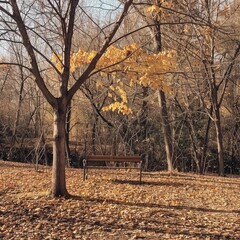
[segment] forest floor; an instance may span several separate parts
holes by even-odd
[[[139,186],[138,181],[139,176],[134,172],[116,170],[110,171],[90,170],[88,181],[82,181],[83,173],[81,169],[67,169],[67,188],[72,197],[66,199],[62,198],[54,199],[47,195],[51,185],[51,171],[50,167],[40,166],[38,173],[33,165],[0,161],[0,239],[12,239],[16,240],[23,239],[60,239],[119,240],[142,239],[152,240],[171,239],[240,239],[240,178],[231,176],[226,177],[210,176],[201,176],[193,174],[176,173],[171,175],[166,172],[143,173],[143,184]]]

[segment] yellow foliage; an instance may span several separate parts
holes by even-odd
[[[98,80],[96,84],[96,88],[98,89],[104,86],[103,85],[103,84],[101,80]]]
[[[156,5],[152,5],[152,6],[147,8],[147,12],[150,12],[152,14],[160,13],[162,10],[162,8]]]
[[[115,89],[113,85],[112,84],[109,88],[113,91],[115,91]]]
[[[201,28],[200,31],[200,32],[204,38],[206,42],[206,43],[210,42],[213,37],[214,33],[214,29],[210,27],[206,26],[205,26]]]
[[[106,107],[105,110],[117,111],[127,115],[133,111],[125,105],[128,103],[126,90],[125,90],[121,79],[128,79],[130,83],[130,86],[137,84],[151,88],[155,90],[160,89],[169,91],[170,88],[165,86],[162,82],[167,78],[167,74],[175,69],[176,62],[175,57],[176,53],[173,51],[166,51],[156,54],[150,54],[145,51],[139,45],[135,44],[128,45],[123,48],[111,45],[103,55],[98,62],[96,68],[101,70],[101,76],[110,76],[114,82],[109,88],[108,96],[114,100],[115,102]],[[80,68],[82,68],[91,62],[91,61],[96,54],[96,51],[87,52],[80,48],[77,52],[72,54],[71,59],[71,65],[70,70],[73,72]],[[52,59],[59,71],[62,71],[62,55],[53,55]],[[102,86],[102,82],[98,81],[96,85],[97,89]],[[153,9],[158,9],[154,4]],[[122,101],[117,101],[118,98]]]
[[[88,57],[86,53],[83,49],[80,48],[78,51],[78,52],[72,54],[71,59],[71,64],[70,71],[73,72],[77,69],[75,68],[78,68],[79,65],[83,65],[87,60],[87,56]]]
[[[149,18],[150,17],[156,18],[154,19],[156,20],[160,20],[161,18],[168,17],[169,15],[169,13],[165,10],[168,8],[172,8],[174,5],[172,1],[173,0],[169,0],[167,1],[164,0],[160,1],[159,5],[154,4],[151,6],[146,8],[146,12],[150,14]]]
[[[132,114],[132,112],[131,108],[128,107],[124,102],[120,102],[116,101],[117,102],[112,103],[109,105],[103,108],[103,111],[113,111],[113,112],[117,110],[118,112],[119,113],[123,113],[121,114],[127,115]]]
[[[60,54],[53,54],[52,57],[52,61],[55,65],[59,72],[62,72],[63,70],[63,63],[62,65],[63,56]]]
[[[191,28],[189,25],[184,25],[183,28],[183,32],[187,34],[188,33],[190,32]]]

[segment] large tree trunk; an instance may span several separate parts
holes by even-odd
[[[65,138],[66,134],[65,131],[66,117],[67,109],[67,105],[63,99],[59,99],[59,103],[57,109],[54,109],[54,121],[53,142],[53,157],[52,178],[52,193],[51,191],[52,196],[56,197],[57,196],[67,196],[68,194],[66,187],[65,168]]]
[[[70,128],[71,120],[72,108],[70,103],[67,108],[66,120],[65,127],[65,147],[66,159],[66,163],[69,168],[71,165],[71,157],[70,140]]]

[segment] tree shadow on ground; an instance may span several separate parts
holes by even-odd
[[[192,176],[188,176],[184,174],[179,173],[174,173],[174,175],[172,175],[168,173],[161,174],[151,173],[145,173],[145,171],[142,178],[142,182],[140,185],[139,178],[137,178],[133,177],[134,180],[126,179],[120,179],[116,178],[115,179],[116,175],[113,175],[112,179],[110,178],[113,184],[127,184],[139,186],[149,185],[156,186],[169,186],[177,188],[178,187],[187,187],[185,186],[192,187],[201,187],[205,188],[207,183],[208,188],[209,187],[215,187],[219,185],[220,184],[225,184],[227,188],[235,189],[239,189],[240,185],[240,182],[236,182],[234,183],[219,177],[219,179],[211,179],[207,177],[203,179],[200,179],[199,175],[196,175],[196,177]],[[124,176],[127,174],[124,172],[118,172],[117,175],[122,176],[120,175]],[[98,176],[102,176],[106,174],[104,171],[104,173],[100,172]],[[175,180],[173,181],[169,181],[169,178]],[[149,177],[152,178],[148,182]]]
[[[159,181],[142,181],[140,184],[139,180],[129,180],[115,179],[110,181],[112,181],[112,184],[127,184],[139,186],[164,186],[178,188],[182,188],[187,186],[190,187],[196,187],[196,186],[205,188],[206,186],[205,184],[197,182],[197,183],[191,180],[190,182],[190,179],[187,183],[185,182],[181,182],[181,180],[177,182],[178,181],[171,182],[161,181],[159,178]],[[235,185],[236,186],[227,186],[228,188],[235,189],[239,189],[239,187]],[[216,184],[208,184],[208,187],[216,187]],[[186,181],[185,178],[184,181]]]
[[[178,206],[174,205],[166,205],[155,203],[147,202],[149,203],[143,202],[133,202],[127,201],[129,202],[123,201],[107,198],[95,198],[78,196],[70,195],[69,198],[76,200],[83,201],[87,201],[92,202],[113,204],[125,206],[130,206],[152,208],[156,208],[172,210],[176,210],[193,211],[199,212],[218,213],[235,213],[240,214],[240,210],[226,210],[212,209],[206,208],[192,207],[181,205]]]
[[[16,162],[8,161],[0,161],[0,167],[6,168],[27,169],[33,169],[35,168],[35,164],[31,163]],[[42,166],[46,167],[47,166],[41,165],[38,166]]]
[[[197,175],[196,173],[196,177],[194,174],[189,176],[183,173],[174,173],[162,172],[164,173],[159,172],[155,173],[149,172],[143,172],[142,178],[142,182],[143,186],[145,184],[157,186],[168,186],[167,182],[160,182],[161,180],[161,179],[166,180],[173,179],[177,182],[175,186],[175,187],[179,186],[180,187],[188,185],[192,185],[193,186],[197,184],[193,181],[198,181],[197,185],[199,185],[200,184],[200,180],[204,183],[212,183],[214,188],[217,184],[226,184],[228,188],[231,187],[229,188],[235,189],[240,187],[240,183],[239,181],[233,182],[228,179],[230,178],[213,176],[213,180],[210,175]],[[137,180],[118,180],[113,179],[113,183],[124,184],[138,185],[140,180],[136,179],[138,178],[132,177]],[[117,175],[120,176],[125,176],[127,172],[118,172]],[[156,179],[156,183],[155,181],[151,181],[151,183],[147,182],[147,178]],[[100,172],[98,176],[107,174],[103,172]],[[174,185],[171,183],[169,183],[170,186]],[[205,185],[201,184],[201,186],[205,187]],[[236,180],[239,179],[236,176]],[[160,183],[158,185],[157,181]]]
[[[173,174],[165,172],[163,173],[152,173],[144,172],[143,177],[158,178],[156,179],[167,178],[174,178],[178,180],[187,180],[191,181],[194,180],[196,181],[201,179],[205,182],[209,182],[227,184],[234,184],[239,186],[240,185],[240,181],[238,181],[234,183],[231,181],[229,181],[233,179],[240,180],[240,177],[237,175],[233,177],[226,177],[228,176],[223,177],[216,175],[202,175],[191,173],[193,174],[189,175],[182,173],[173,173]]]
[[[58,215],[60,203],[56,205],[55,203],[49,204],[46,206],[36,205],[38,210],[39,211],[35,211],[35,206],[29,207],[23,202],[13,207],[15,208],[4,212],[4,216],[10,218],[15,221],[15,230],[23,231],[23,227],[28,223],[28,227],[34,227],[38,222],[46,223],[37,231],[41,231],[41,228],[49,227],[57,229],[58,224],[63,229],[69,228],[69,225],[79,227],[79,222],[82,227],[93,227],[89,229],[99,228],[100,229],[107,234],[110,232],[133,232],[136,230],[140,230],[144,233],[161,234],[171,234],[172,237],[182,235],[192,238],[206,239],[238,239],[229,234],[213,233],[203,225],[199,224],[200,225],[190,226],[186,227],[186,221],[179,221],[179,217],[174,214],[169,215],[165,211],[163,217],[154,218],[156,216],[143,218],[140,214],[133,219],[129,219],[126,221],[119,221],[119,215],[112,213],[110,218],[100,218],[97,214],[95,215],[90,212],[87,214],[77,214],[73,215],[65,214]],[[89,201],[94,201],[94,203],[90,202],[92,204],[101,202],[103,200],[90,199],[77,196],[72,196],[72,200]],[[116,204],[122,204],[122,202],[110,200]],[[76,213],[82,212],[82,209],[78,209]],[[18,222],[20,219],[22,223]]]
[[[183,187],[186,185],[182,183],[173,182],[175,183],[171,182],[161,182],[147,181],[143,181],[140,183],[138,179],[138,181],[136,180],[125,180],[116,179],[112,180],[112,183],[115,184],[124,184],[137,185],[142,186],[146,185],[159,186],[168,186],[179,187]]]
[[[185,235],[189,237],[203,239],[207,238],[210,239],[237,239],[229,233],[229,234],[218,232],[220,233],[215,233],[211,232],[211,227],[208,229],[205,224],[197,223],[193,225],[189,225],[193,221],[187,217],[184,221],[181,217],[183,212],[193,212],[193,219],[194,217],[194,212],[199,215],[200,214],[213,214],[211,213],[228,214],[235,213],[240,214],[240,210],[234,210],[230,211],[205,208],[192,207],[181,205],[183,206],[175,206],[152,203],[135,202],[131,201],[128,202],[124,201],[107,198],[95,198],[91,197],[71,196],[73,200],[86,202],[91,205],[101,204],[107,204],[116,205],[119,207],[116,209],[125,209],[128,207],[140,207],[139,211],[141,214],[141,208],[151,209],[149,212],[149,216],[136,215],[136,217],[127,223],[119,223],[118,221],[114,221],[115,217],[113,212],[112,216],[113,220],[111,223],[111,229],[116,230],[121,229],[121,231],[129,231],[140,230],[144,232],[152,232],[158,234]],[[102,227],[103,231],[105,229],[109,230],[109,223],[98,219],[95,222],[94,219],[82,219],[86,224]],[[228,229],[229,231],[232,229]]]

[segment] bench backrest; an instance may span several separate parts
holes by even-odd
[[[142,160],[140,156],[121,156],[105,155],[92,155],[87,157],[87,161],[107,161],[111,162],[109,161],[122,162],[141,162]]]

